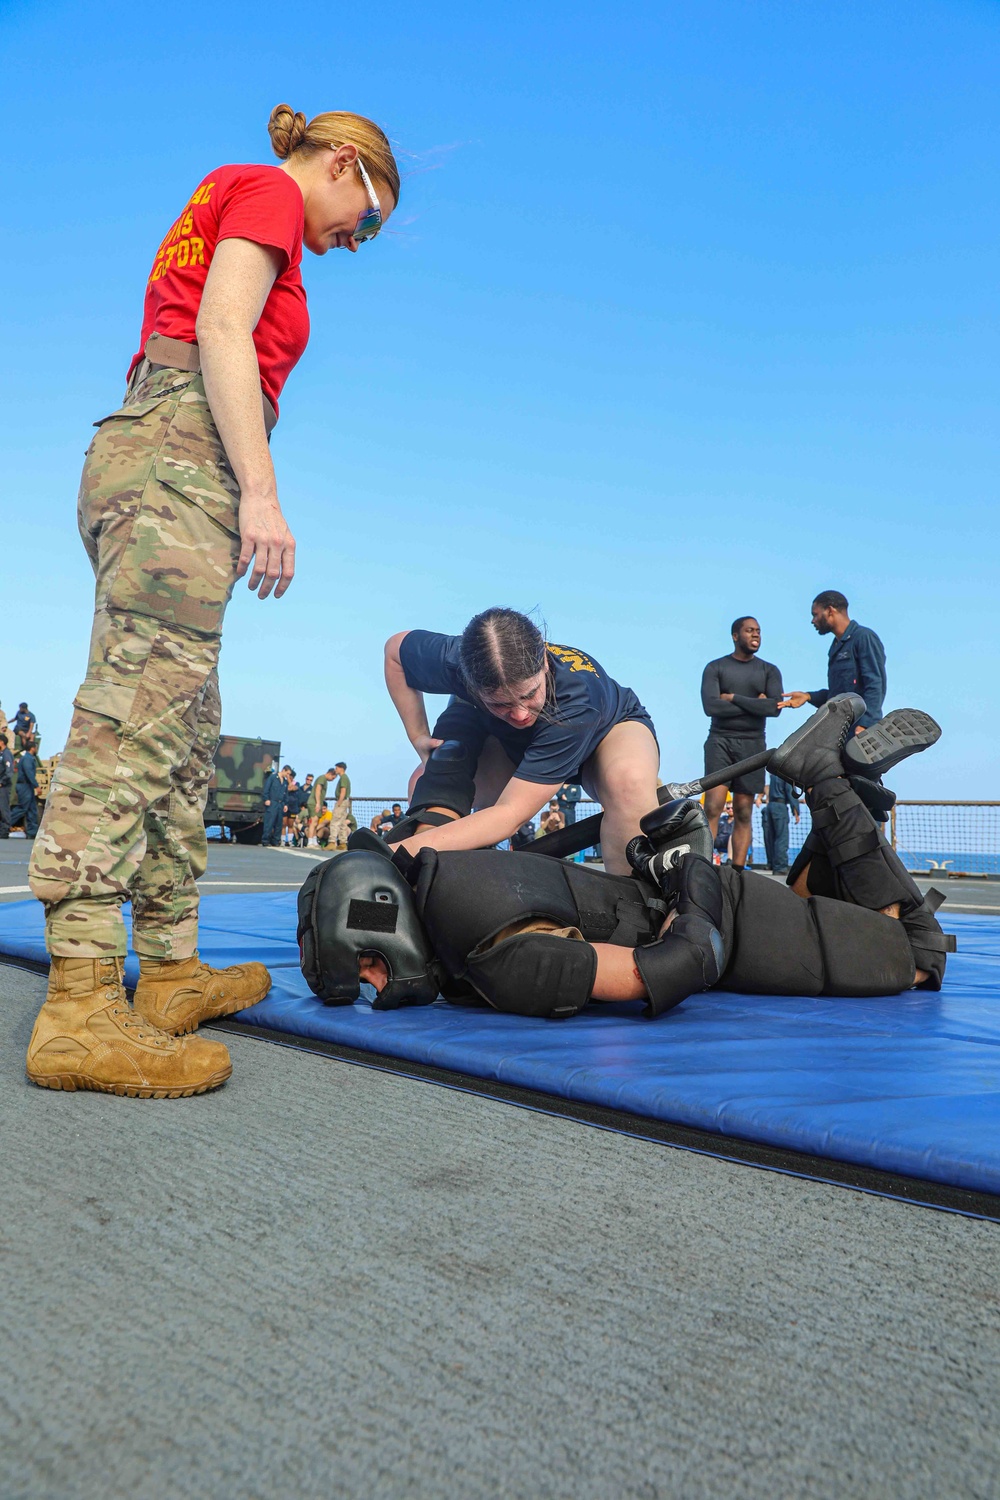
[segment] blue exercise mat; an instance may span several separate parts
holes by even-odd
[[[205,896],[201,908],[201,954],[217,966],[253,958],[269,964],[275,982],[268,998],[235,1018],[247,1024],[465,1074],[640,1116],[974,1191],[1000,1194],[1000,919],[942,914],[945,927],[959,935],[959,953],[950,958],[943,991],[864,1000],[744,996],[715,991],[693,998],[655,1023],[642,1018],[639,1006],[597,1005],[568,1022],[548,1022],[440,1002],[430,1007],[375,1013],[368,1002],[328,1009],[309,992],[298,968],[294,893]],[[0,955],[43,961],[41,909],[31,901],[0,906]],[[130,983],[138,976],[133,958],[125,971]]]

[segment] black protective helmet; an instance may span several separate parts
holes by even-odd
[[[439,990],[438,970],[430,944],[418,919],[411,889],[391,859],[388,847],[384,854],[367,849],[352,849],[342,855],[320,862],[307,878],[298,895],[298,935],[301,968],[311,990],[328,1005],[351,1004],[360,997],[359,955],[372,953],[386,964],[390,981],[373,1003],[375,1009],[394,1009],[406,1003],[429,1004],[436,1000]]]

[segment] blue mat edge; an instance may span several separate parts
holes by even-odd
[[[413,1048],[412,1039],[384,1030],[378,1032],[378,1044],[344,1028],[342,1034],[331,1034],[329,1011],[318,1013],[324,1024],[301,1026],[294,1031],[284,1030],[266,1015],[266,1002],[231,1017],[244,1025],[317,1042],[346,1046],[375,1058],[384,1057],[522,1089],[540,1099],[564,1099],[616,1111],[640,1119],[649,1119],[700,1131],[721,1140],[732,1139],[851,1165],[877,1172],[895,1173],[917,1182],[932,1182],[973,1192],[1000,1195],[1000,1163],[992,1173],[951,1158],[938,1162],[926,1147],[918,1151],[883,1141],[873,1142],[854,1135],[837,1140],[825,1139],[823,1149],[805,1150],[791,1128],[773,1122],[756,1130],[719,1125],[706,1111],[680,1107],[666,1114],[643,1108],[641,1102],[610,1102],[597,1085],[588,1087],[585,1070],[569,1081],[560,1095],[541,1089],[517,1058],[507,1058],[501,1068],[474,1056],[463,1058],[461,1066],[442,1054],[448,1043]],[[371,1015],[370,1007],[361,1002],[344,1011]],[[718,996],[728,998],[728,992],[717,991]]]
[[[284,1034],[323,1042],[332,1041],[376,1057],[388,1057],[523,1089],[541,1099],[564,1098],[600,1108],[611,1108],[635,1117],[693,1128],[720,1139],[735,1139],[803,1154],[803,1145],[774,1121],[753,1129],[723,1126],[698,1109],[678,1108],[668,1115],[642,1106],[641,1100],[612,1103],[598,1085],[589,1081],[587,1068],[567,1078],[565,1090],[556,1094],[541,1089],[525,1061],[507,1056],[495,1063],[489,1059],[462,1056],[461,1064],[447,1057],[448,1039],[428,1037],[417,1048],[403,1026],[394,1038],[392,1029],[379,1027],[376,1035],[368,1038],[345,1026],[343,1035],[331,1037],[330,1010],[319,1006],[315,1017],[323,1026],[300,1025]],[[808,1153],[830,1160],[871,1170],[895,1172],[914,1181],[934,1182],[975,1192],[1000,1194],[1000,1162],[994,1171],[964,1163],[953,1156],[942,1162],[935,1160],[933,1148],[912,1149],[898,1143],[864,1141],[849,1133],[840,1139],[824,1139],[823,1149]],[[27,939],[4,941],[2,955],[37,965],[45,959],[37,934]],[[265,1013],[267,1002],[232,1017],[245,1026],[281,1030]],[[30,900],[4,904],[11,915],[32,912],[40,919],[38,904]],[[244,935],[217,921],[206,920],[203,927],[239,939]],[[958,925],[982,930],[983,918],[953,914]],[[372,1013],[364,1003],[343,1010],[357,1020]],[[275,969],[298,969],[292,957],[271,963]],[[270,939],[277,947],[295,948],[288,938]],[[240,896],[212,897],[213,902],[240,901]],[[134,956],[129,964],[135,978]]]

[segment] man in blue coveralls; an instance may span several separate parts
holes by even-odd
[[[14,766],[13,757],[8,747],[8,737],[0,732],[0,839],[8,839],[11,825],[9,798],[14,776]]]
[[[769,779],[767,801],[762,810],[762,823],[767,863],[773,875],[787,875],[789,870],[789,809],[793,814],[797,824],[800,820],[800,802],[794,788],[784,779],[772,774]]]
[[[884,647],[876,632],[850,619],[848,600],[840,591],[828,590],[817,595],[811,606],[812,625],[820,635],[834,634],[828,660],[828,685],[826,689],[788,692],[780,701],[780,706],[798,708],[809,702],[815,707],[823,706],[831,696],[852,692],[863,698],[867,708],[853,731],[858,734],[882,718],[887,685]]]
[[[31,840],[35,837],[39,824],[39,815],[36,797],[37,777],[37,760],[34,750],[34,742],[29,736],[22,739],[22,751],[16,761],[15,807],[10,818],[11,826],[22,821],[26,837]]]
[[[262,838],[262,845],[266,847],[279,847],[284,812],[285,784],[273,763],[266,773],[263,790],[264,810]]]

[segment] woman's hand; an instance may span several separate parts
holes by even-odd
[[[240,501],[239,521],[242,544],[237,571],[237,578],[245,576],[252,559],[253,565],[248,587],[264,600],[273,590],[275,598],[280,598],[288,588],[294,575],[295,553],[296,544],[283,515],[276,497],[256,500],[243,494]]]
[[[547,785],[526,782],[515,776],[508,781],[495,804],[449,822],[440,827],[429,828],[403,841],[401,846],[414,856],[423,848],[467,850],[490,847],[510,837],[549,802],[558,790],[559,784]]]
[[[428,733],[416,736],[410,743],[420,758],[422,766],[426,764],[432,752],[443,744],[443,740],[435,738]]]
[[[294,572],[295,544],[281,511],[264,422],[259,366],[252,335],[283,260],[277,249],[240,239],[226,239],[215,249],[195,323],[206,397],[240,491],[239,524],[242,544],[236,577],[242,577],[254,562],[249,585],[263,599],[273,592],[277,599],[287,590]]]

